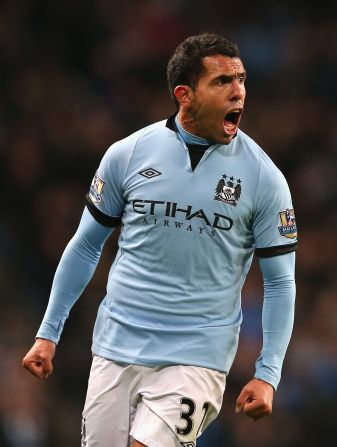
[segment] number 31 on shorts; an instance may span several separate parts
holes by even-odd
[[[196,406],[195,402],[191,399],[183,396],[180,400],[181,405],[186,407],[180,412],[180,418],[185,422],[185,426],[181,427],[176,425],[175,427],[177,435],[182,436],[188,436],[193,430],[194,426],[194,422],[193,417],[196,410]],[[205,402],[202,408],[204,413],[195,436],[197,437],[199,432],[202,427],[207,414],[208,409],[210,404],[207,402]]]

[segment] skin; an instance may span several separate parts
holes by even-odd
[[[235,136],[227,133],[224,124],[224,119],[228,112],[237,108],[243,109],[246,93],[244,82],[246,75],[242,62],[239,58],[232,58],[221,55],[204,57],[203,62],[205,69],[199,80],[195,89],[185,85],[180,85],[175,88],[174,93],[179,103],[178,119],[183,128],[187,131],[216,143],[229,144]],[[244,386],[237,399],[235,409],[236,413],[242,412],[254,421],[271,414],[274,391],[273,387],[268,383],[258,379],[253,379]],[[56,346],[52,341],[44,339],[37,339],[32,347],[22,361],[22,365],[36,377],[40,379],[46,379],[53,373],[52,361],[55,354]],[[135,439],[131,447],[147,447]]]
[[[32,374],[36,377],[40,379],[46,379],[52,374],[53,370],[52,360],[55,354],[56,349],[56,345],[51,341],[46,339],[38,338],[32,347],[25,356],[22,361],[22,366],[28,370]]]
[[[244,82],[246,77],[246,73],[240,59],[221,55],[216,55],[203,58],[203,64],[206,70],[200,77],[195,90],[186,85],[180,85],[175,88],[174,93],[179,103],[179,109],[178,118],[180,123],[185,130],[193,134],[207,139],[216,143],[229,144],[234,136],[226,133],[224,126],[224,118],[229,111],[235,108],[243,109],[246,93]]]

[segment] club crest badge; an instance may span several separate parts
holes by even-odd
[[[215,190],[216,193],[214,199],[237,207],[237,203],[240,198],[242,189],[241,185],[242,181],[233,177],[234,176],[227,176],[225,173],[219,181]]]
[[[102,195],[105,183],[98,175],[97,171],[93,179],[90,187],[89,196],[92,202],[95,203],[100,203],[104,200],[103,199]]]
[[[294,211],[293,209],[287,209],[279,213],[281,224],[278,228],[280,235],[288,238],[293,239],[297,237],[297,229]]]

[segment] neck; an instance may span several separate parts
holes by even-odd
[[[176,124],[178,131],[178,132],[186,144],[191,144],[208,145],[208,147],[211,143],[206,139],[193,134],[184,128],[187,127],[185,123],[182,123],[179,114],[178,114],[175,119]]]

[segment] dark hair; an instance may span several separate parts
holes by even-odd
[[[207,33],[203,33],[195,36],[191,36],[184,40],[176,49],[168,64],[167,71],[167,78],[170,94],[176,105],[179,105],[174,95],[174,90],[177,85],[187,85],[195,89],[199,79],[205,69],[203,62],[204,57],[220,54],[231,57],[240,57],[238,46],[219,35]]]

